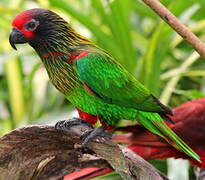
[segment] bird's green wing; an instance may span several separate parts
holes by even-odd
[[[75,61],[76,68],[78,76],[95,95],[103,100],[108,103],[115,104],[120,106],[133,108],[144,111],[153,112],[165,112],[169,113],[169,109],[163,105],[137,80],[117,62],[106,53],[91,53]]]

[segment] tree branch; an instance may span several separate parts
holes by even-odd
[[[14,130],[0,138],[0,179],[3,180],[10,179],[14,180],[21,179],[33,180],[42,179],[62,179],[65,175],[87,167],[112,168],[120,174],[123,179],[154,180],[168,179],[143,159],[126,148],[113,143],[107,135],[97,138],[87,144],[89,148],[82,148],[80,144],[81,143],[80,136],[91,128],[80,125],[74,126],[66,131],[59,131],[55,130],[54,126],[44,125],[33,125]]]
[[[146,4],[154,11],[168,24],[185,40],[199,53],[202,58],[205,58],[205,44],[193,33],[183,24],[164,6],[157,0],[141,0]]]

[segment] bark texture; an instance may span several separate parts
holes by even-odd
[[[81,135],[92,128],[89,127],[78,125],[72,127],[65,131],[59,131],[54,128],[54,126],[48,125],[33,125],[17,129],[14,130],[0,138],[0,180],[6,180],[10,179],[15,180],[23,179],[30,180],[40,180],[44,179],[55,180],[62,179],[65,175],[87,167],[112,168],[121,175],[122,179],[152,180],[161,180],[168,179],[151,165],[140,157],[125,147],[113,143],[109,135],[105,134],[88,143],[87,148],[81,146]]]

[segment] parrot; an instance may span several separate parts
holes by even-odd
[[[129,144],[127,147],[139,155],[143,158],[147,160],[157,159],[174,158],[182,158],[188,160],[196,167],[200,168],[205,169],[205,130],[204,132],[205,124],[205,97],[203,97],[184,103],[177,107],[173,109],[173,115],[172,119],[176,124],[169,124],[170,128],[176,132],[179,136],[183,137],[186,143],[199,154],[201,160],[201,164],[197,161],[193,160],[188,156],[185,155],[171,146],[165,141],[161,138],[152,133],[148,132],[145,128],[139,127],[141,126],[119,127],[117,131],[129,132],[126,134],[113,134],[113,141],[115,142]],[[104,175],[109,173],[113,171],[113,169],[105,168],[98,168],[90,167],[69,174],[64,177],[64,180],[73,179],[84,179],[84,180]]]
[[[170,144],[195,160],[200,161],[200,157],[180,138],[167,126],[163,119],[164,117],[167,121],[171,121],[172,110],[164,105],[142,84],[130,73],[109,53],[75,31],[70,24],[54,12],[47,9],[35,8],[24,11],[17,15],[12,22],[12,30],[9,37],[9,41],[12,47],[17,51],[16,44],[28,43],[38,54],[44,65],[50,80],[55,87],[74,105],[78,111],[81,118],[86,122],[93,124],[98,120],[102,122],[102,126],[96,128],[84,138],[85,144],[92,138],[100,135],[108,126],[116,127],[120,120],[124,119],[137,122],[150,131],[165,139]],[[64,127],[69,127],[69,121],[67,121]]]

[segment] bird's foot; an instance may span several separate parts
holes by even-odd
[[[101,127],[98,127],[89,131],[85,132],[81,137],[82,142],[82,146],[86,146],[88,143],[89,142],[94,139],[95,139],[100,136],[103,137],[108,137],[108,135],[110,139],[111,138],[110,134],[105,133],[105,130],[103,126],[99,126]]]
[[[58,121],[55,125],[55,129],[57,130],[61,130],[66,131],[73,126],[81,125],[92,128],[92,126],[90,124],[83,120],[79,118],[73,118],[70,120],[64,120]]]
[[[82,134],[80,138],[82,141],[81,145],[84,146],[86,146],[91,140],[95,139],[100,136],[103,137],[110,138],[111,140],[111,135],[106,133],[105,132],[105,127],[101,126],[94,129],[92,127],[92,125],[91,125],[85,121],[81,119],[77,118],[73,118],[70,120],[66,120],[58,121],[55,125],[55,129],[58,130],[68,131],[72,126],[82,125],[93,129],[86,131]]]

